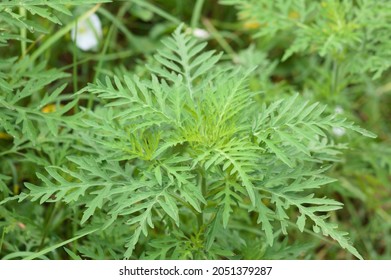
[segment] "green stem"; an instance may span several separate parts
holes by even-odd
[[[109,30],[101,53],[100,52],[100,57],[103,58],[106,53],[108,49],[109,43],[110,43],[114,28],[114,24],[113,26],[112,24]],[[99,59],[97,67],[95,73],[93,81],[95,82],[97,81],[102,68],[103,62],[104,61],[103,59]]]
[[[217,42],[221,47],[230,57],[233,60],[237,59],[238,56],[234,50],[229,44],[226,40],[220,33],[213,25],[210,20],[209,20],[205,18],[202,21],[208,32],[214,37]]]
[[[204,0],[197,0],[197,1],[194,7],[194,11],[191,20],[191,28],[196,28],[200,19],[201,14],[203,5],[204,4]]]
[[[198,229],[202,229],[201,228],[203,224],[203,213],[201,212],[202,213],[198,213],[197,216],[197,221]]]
[[[13,183],[14,195],[18,195],[18,193],[16,193],[16,188],[15,190],[17,183],[18,185],[18,173],[15,166],[11,160],[7,160],[8,163],[10,167],[12,175],[13,181]]]
[[[25,260],[30,260],[38,258],[45,254],[54,250],[67,244],[83,237],[89,234],[91,234],[99,230],[101,228],[94,228],[90,230],[72,238],[62,242],[54,245],[41,251],[30,255],[22,259]]]
[[[167,20],[170,21],[175,24],[180,24],[181,22],[180,20],[163,10],[156,6],[151,4],[146,1],[136,0],[132,0],[133,3],[135,3],[140,6],[145,8]]]
[[[77,74],[77,53],[76,40],[74,42],[73,50],[72,54],[73,52],[73,91],[76,92],[78,91]],[[78,28],[75,28],[75,38],[77,38],[78,34],[77,33]],[[78,25],[78,21],[76,19],[76,26]]]
[[[26,46],[27,32],[25,27],[24,27],[20,29],[20,34],[22,38],[21,43],[21,57],[24,57],[26,53]],[[19,9],[20,16],[23,18],[26,18],[26,9],[24,7],[20,6]]]
[[[179,196],[175,194],[172,194],[173,197],[178,200],[181,204],[187,208],[196,216],[198,215],[197,209],[196,211],[194,208],[195,207],[192,207],[189,203],[184,200]]]
[[[100,57],[104,57],[105,53],[107,52],[110,40],[113,33],[114,27],[114,25],[111,25],[107,36],[105,41],[104,46],[100,55],[102,56]],[[100,59],[98,62],[93,81],[96,82],[98,79],[99,74],[101,71],[103,63],[103,59]],[[93,102],[94,96],[91,94],[89,99],[87,107],[88,109],[92,109]]]
[[[43,248],[46,237],[48,233],[49,227],[49,226],[54,215],[55,210],[56,206],[57,203],[52,203],[49,207],[48,213],[45,218],[44,225],[44,230],[39,247],[39,251],[40,250]]]
[[[77,205],[74,209],[74,217],[72,225],[72,229],[73,233],[72,235],[73,237],[76,233],[78,229],[78,222],[76,221],[79,221],[79,209]],[[72,249],[73,253],[77,254],[78,240],[79,239],[75,239],[72,244]]]
[[[85,54],[86,58],[80,59],[77,61],[77,65],[81,65],[87,62],[92,61],[98,61],[103,60],[104,62],[109,61],[123,59],[128,58],[133,55],[137,53],[136,52],[132,50],[124,50],[126,51],[121,51],[116,53],[112,53],[108,54],[103,57],[98,53],[99,54],[92,54],[86,55]],[[61,71],[65,71],[71,68],[75,65],[71,64],[69,64],[58,69]]]
[[[8,229],[7,227],[3,227],[2,235],[0,241],[0,253],[1,253],[3,245],[3,244],[5,237],[6,232],[7,234]]]
[[[199,168],[199,177],[200,179],[202,196],[205,197],[207,193],[206,182],[205,173],[203,169],[201,168]],[[197,213],[197,218],[198,230],[199,228],[200,230],[204,223],[203,211],[205,207],[205,205],[201,205],[201,212],[199,213]]]
[[[102,8],[100,9],[99,9],[98,13],[107,18],[117,29],[121,31],[128,41],[129,44],[133,50],[134,51],[140,52],[144,51],[143,47],[141,46],[140,48],[138,38],[130,32],[128,27],[123,23],[124,21],[120,19],[123,17],[121,14],[114,15],[110,13],[110,12],[103,8]]]
[[[78,70],[77,57],[77,53],[76,40],[74,40],[73,52],[73,91],[76,92],[78,91]],[[74,107],[74,110],[76,114],[78,111],[78,102],[77,102]],[[77,32],[78,28],[75,28],[75,38],[77,38]],[[76,26],[78,25],[78,21],[76,19]]]

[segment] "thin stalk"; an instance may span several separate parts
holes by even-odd
[[[5,239],[5,234],[7,233],[8,229],[7,227],[3,227],[2,234],[0,241],[0,253],[1,253],[3,245],[3,243]]]
[[[195,207],[192,207],[189,203],[184,200],[179,196],[175,194],[172,194],[173,197],[178,200],[181,204],[187,208],[196,216],[198,215],[197,209],[196,211],[194,208]]]
[[[151,4],[146,1],[136,0],[132,0],[132,2],[137,4],[138,5],[147,9],[167,20],[170,21],[175,24],[179,24],[182,22],[179,19],[171,15],[165,11],[156,6]]]
[[[73,53],[73,91],[76,92],[78,91],[77,74],[77,54],[76,39],[74,42],[73,50],[72,55]],[[78,34],[77,35],[78,29],[79,28],[75,28],[75,38],[77,38]],[[78,21],[76,21],[76,26],[78,25]]]
[[[106,53],[108,49],[109,43],[110,43],[114,28],[114,24],[113,26],[112,24],[109,30],[101,53],[100,52],[100,57],[103,58]],[[93,81],[96,82],[101,71],[104,59],[99,59],[98,62]]]
[[[235,60],[238,56],[231,46],[229,44],[216,28],[213,25],[210,20],[209,20],[205,18],[202,21],[207,30],[215,39],[224,51],[229,55],[232,60]]]
[[[72,235],[73,237],[76,233],[78,229],[78,223],[75,221],[78,221],[79,213],[79,209],[77,205],[74,209],[74,219],[72,225],[72,229],[73,233]],[[77,254],[78,240],[79,239],[75,239],[72,244],[72,249],[73,253]]]
[[[115,15],[111,14],[110,12],[103,8],[102,8],[100,9],[99,9],[98,13],[105,17],[119,30],[123,33],[131,46],[133,50],[139,51],[143,51],[143,48],[139,46],[139,42],[136,36],[132,34],[126,26],[121,19],[123,17],[119,14]]]
[[[37,39],[30,44],[25,53],[25,55],[29,53],[35,46],[38,43],[46,36],[43,34],[41,34]],[[19,61],[24,57],[22,56],[20,56],[19,59]]]
[[[17,186],[18,184],[18,173],[16,169],[14,164],[13,164],[11,160],[9,160],[7,161],[10,167],[13,179],[13,184],[14,190],[13,188],[14,194],[15,195],[17,195],[19,190]]]
[[[26,46],[27,32],[26,27],[22,27],[20,30],[20,34],[22,38],[21,43],[21,57],[24,57],[26,54]],[[24,7],[20,6],[19,9],[19,13],[22,18],[26,18],[26,9]]]
[[[76,92],[78,91],[78,73],[77,54],[76,39],[75,39],[72,53],[73,55],[73,78],[72,76],[73,84],[73,91]],[[74,110],[76,114],[78,111],[78,102],[77,102],[74,107]],[[77,36],[78,28],[75,28],[75,38],[77,38]],[[76,19],[76,26],[78,25],[78,21]]]
[[[115,16],[116,20],[120,22],[121,24],[127,20],[123,18],[127,13],[127,12],[131,10],[132,4],[131,2],[125,2],[119,8],[117,13]],[[113,32],[112,39],[113,37],[113,42],[117,42],[119,37],[118,38],[118,34],[119,28],[117,27]],[[128,30],[130,29],[128,28],[126,28],[126,32],[127,31],[130,33]],[[103,8],[99,10],[104,10]],[[110,15],[112,14],[108,12]],[[115,23],[114,21],[111,22]],[[133,36],[132,33],[131,36]],[[137,45],[139,45],[138,43]]]
[[[111,25],[107,37],[105,41],[104,46],[101,53],[101,57],[103,57],[105,54],[107,52],[110,40],[113,33],[114,27],[114,25]],[[93,81],[96,82],[101,71],[101,70],[103,63],[103,59],[100,59],[98,62]],[[93,99],[94,97],[91,93],[87,106],[88,109],[91,109],[93,104]]]
[[[48,213],[45,218],[44,225],[44,230],[38,250],[40,250],[43,248],[46,237],[48,233],[49,226],[51,222],[55,212],[55,210],[57,203],[53,203],[49,206],[49,210]]]
[[[89,61],[100,61],[98,60],[108,61],[127,58],[134,55],[136,53],[132,50],[127,50],[119,52],[107,54],[102,57],[101,54],[98,54],[90,55],[83,59],[79,59],[76,64],[77,64],[77,66],[85,63]],[[65,71],[75,66],[73,64],[69,64],[58,69],[64,71]]]
[[[199,172],[199,175],[201,187],[202,196],[205,197],[207,193],[206,183],[206,179],[204,170],[201,168],[200,167],[198,174]],[[200,230],[204,223],[204,218],[203,216],[205,205],[202,204],[201,207],[201,212],[199,213],[197,213],[197,220],[198,230],[199,228]]]
[[[192,29],[196,28],[199,22],[202,10],[203,4],[204,4],[204,0],[197,0],[196,5],[195,3],[194,9],[191,20],[191,27]]]
[[[203,224],[203,213],[201,212],[202,213],[198,213],[197,216],[197,221],[198,229],[202,229],[201,228]]]
[[[95,228],[90,230],[72,238],[62,242],[49,247],[41,251],[30,255],[22,259],[25,260],[30,260],[38,258],[56,249],[83,237],[87,235],[95,232],[99,230],[101,228]]]

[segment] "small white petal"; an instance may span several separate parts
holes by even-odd
[[[72,40],[76,43],[77,47],[85,51],[91,50],[96,48],[99,44],[99,42],[102,37],[102,30],[101,23],[99,18],[96,14],[92,14],[91,16],[86,19],[82,21],[78,22],[77,26],[71,30],[71,36]]]
[[[344,109],[340,106],[338,106],[340,105],[336,106],[335,111],[336,114],[343,114],[344,113]]]
[[[340,137],[344,135],[345,135],[346,131],[345,128],[339,127],[333,127],[332,130],[333,134],[338,137]]]
[[[206,39],[210,37],[210,36],[209,32],[203,29],[197,28],[195,28],[192,33],[193,33],[193,37],[194,36],[197,38],[202,39]]]

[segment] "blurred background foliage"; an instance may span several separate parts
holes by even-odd
[[[0,200],[22,193],[25,183],[37,181],[35,173],[50,165],[60,165],[75,141],[66,130],[53,131],[53,123],[61,123],[61,118],[71,118],[77,104],[90,107],[95,101],[83,94],[75,101],[72,94],[102,77],[127,74],[150,75],[144,64],[153,62],[154,51],[161,46],[161,39],[171,34],[180,22],[184,22],[191,32],[201,40],[208,41],[208,48],[224,51],[223,63],[233,63],[246,68],[258,67],[252,73],[249,85],[252,90],[261,92],[260,101],[270,102],[297,92],[309,99],[329,105],[328,110],[342,115],[378,135],[376,139],[360,137],[337,128],[333,130],[335,142],[349,142],[348,146],[340,156],[341,160],[327,173],[338,181],[321,190],[319,195],[324,194],[344,203],[344,207],[331,217],[342,229],[350,233],[351,241],[365,259],[391,259],[391,59],[391,2],[384,0],[313,1],[309,0],[133,0],[102,3],[107,1],[84,1],[85,5],[78,2],[48,7],[51,13],[18,4],[25,1],[4,1],[0,5],[0,115]],[[64,208],[61,203],[39,206],[25,201],[20,204],[13,200],[0,207],[0,257],[5,259],[22,258],[27,251],[37,251],[73,237],[77,231],[80,214],[77,208]],[[260,237],[248,236],[253,244],[247,243],[242,259],[344,259],[352,257],[335,243],[313,233],[301,233],[293,226],[288,235],[270,248]],[[119,226],[107,232],[87,237],[77,250],[86,258],[101,259],[122,258],[122,241],[128,234],[125,227]],[[103,36],[97,49],[87,52],[80,50],[71,39],[70,30],[78,17],[95,11],[102,23]],[[75,246],[79,240],[71,241],[66,252],[59,249],[49,254],[50,258],[77,258]],[[40,93],[34,96],[22,95],[31,88]],[[45,113],[52,108],[55,112],[49,120]],[[150,247],[159,248],[159,242],[151,242]],[[256,236],[260,229],[251,229]],[[53,133],[57,141],[50,140]],[[49,97],[48,92],[58,92]],[[244,245],[238,240],[238,248]],[[144,257],[150,257],[146,249]]]

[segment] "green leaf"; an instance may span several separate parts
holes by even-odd
[[[294,167],[294,163],[290,160],[286,154],[271,141],[260,135],[257,135],[258,139],[264,142],[271,151],[272,152],[283,162],[289,167],[292,168]]]
[[[260,198],[258,198],[258,202],[256,206],[257,211],[258,215],[257,223],[261,223],[262,224],[262,228],[265,233],[267,242],[270,246],[273,246],[274,238],[273,232],[273,228],[270,222],[271,217],[273,217],[273,211],[272,211],[267,207],[264,204]]]
[[[162,181],[162,176],[160,166],[157,166],[155,169],[154,174],[155,172],[155,177],[160,186],[162,186],[163,182]]]
[[[153,73],[166,79],[171,82],[175,83],[179,80],[177,74],[183,77],[186,90],[192,99],[199,89],[195,89],[195,79],[205,74],[214,67],[219,60],[222,54],[214,55],[215,51],[202,52],[206,45],[205,43],[198,43],[196,39],[189,36],[182,32],[183,25],[180,25],[175,31],[172,37],[166,38],[163,42],[166,48],[158,53],[155,57],[162,67],[157,67],[149,66],[149,68]]]
[[[163,193],[162,197],[165,199],[159,199],[159,203],[160,205],[167,214],[174,220],[178,227],[179,225],[179,211],[175,201],[172,196],[168,193]]]
[[[221,226],[222,214],[221,208],[219,208],[216,212],[215,216],[211,223],[208,226],[208,228],[206,236],[206,246],[207,250],[210,250],[218,234],[220,226]]]
[[[99,209],[103,206],[105,199],[107,199],[111,189],[111,185],[106,185],[103,189],[90,193],[92,194],[96,194],[95,198],[90,201],[87,205],[87,210],[85,210],[82,218],[80,223],[83,224],[92,216],[97,208]]]
[[[297,222],[297,225],[300,231],[303,232],[304,230],[306,220],[306,216],[302,214],[298,217],[296,224]]]

